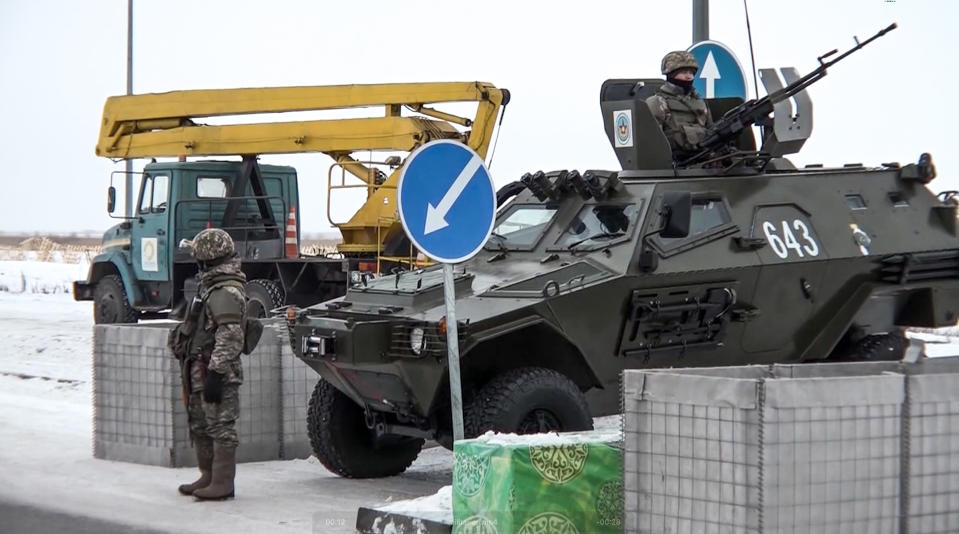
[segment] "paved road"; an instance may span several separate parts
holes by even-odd
[[[0,501],[0,532],[7,534],[61,534],[66,533],[89,534],[159,534],[163,532],[120,523],[115,523],[87,517],[77,516],[46,510],[26,504],[7,501]]]

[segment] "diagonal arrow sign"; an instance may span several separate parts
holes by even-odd
[[[722,78],[718,67],[711,51],[709,51],[699,75],[699,77],[705,80],[705,98],[714,98],[715,94],[715,81]]]
[[[432,203],[428,203],[425,223],[424,236],[448,226],[445,217],[451,208],[482,164],[482,160],[474,156],[470,160],[459,174],[449,189],[438,204],[434,207]]]

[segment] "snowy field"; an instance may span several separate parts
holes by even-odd
[[[194,469],[173,469],[96,460],[92,456],[91,397],[92,302],[75,302],[70,292],[72,281],[86,276],[87,265],[25,261],[0,261],[0,323],[4,332],[0,346],[0,429],[0,501],[31,504],[66,513],[172,532],[318,532],[341,533],[352,532],[358,506],[376,507],[394,503],[393,510],[414,508],[438,519],[451,516],[448,485],[451,479],[451,453],[441,448],[428,448],[404,475],[376,481],[347,480],[328,473],[315,459],[241,464],[238,469],[236,500],[219,503],[196,503],[175,493],[177,485],[194,479]],[[959,329],[909,334],[926,341],[926,353],[931,356],[959,355]],[[601,418],[596,427],[609,429],[617,425],[618,418]],[[411,504],[400,504],[396,501],[433,495]]]

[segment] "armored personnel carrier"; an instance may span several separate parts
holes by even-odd
[[[689,161],[675,163],[663,133],[644,102],[661,80],[608,80],[601,89],[601,104],[607,135],[623,169],[534,172],[503,189],[494,232],[479,255],[455,267],[456,310],[467,437],[493,429],[521,433],[591,429],[591,416],[618,412],[619,374],[625,368],[706,366],[847,359],[899,359],[907,344],[902,327],[954,325],[959,313],[959,244],[955,191],[936,196],[926,186],[936,175],[930,156],[923,154],[918,163],[796,168],[785,156],[798,150],[811,131],[811,102],[804,88],[834,62],[827,62],[805,78],[784,68],[785,87],[774,70],[761,72],[769,96],[753,101],[708,100],[717,122],[714,137],[722,142]],[[287,314],[293,350],[321,376],[309,405],[309,434],[318,459],[332,471],[346,477],[378,477],[400,473],[415,459],[426,438],[451,445],[451,417],[442,268],[438,266],[374,279],[357,279],[344,297]],[[772,112],[758,151],[748,125]]]

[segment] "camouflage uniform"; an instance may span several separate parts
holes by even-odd
[[[201,474],[199,481],[179,486],[180,493],[203,499],[220,499],[234,496],[235,452],[238,444],[236,422],[239,415],[239,385],[244,381],[240,357],[244,344],[243,322],[246,314],[245,276],[242,272],[240,259],[235,255],[233,241],[225,231],[218,229],[201,231],[193,241],[194,255],[202,267],[198,277],[198,292],[202,305],[198,313],[193,316],[193,326],[186,329],[189,333],[187,346],[184,352],[185,377],[189,377],[189,396],[187,402],[188,422]]]
[[[678,51],[669,53],[663,58],[662,71],[667,77],[667,81],[658,89],[656,94],[648,98],[646,102],[653,115],[660,124],[673,152],[673,160],[682,160],[694,153],[703,139],[712,122],[708,108],[698,93],[690,86],[688,90],[670,80],[670,75],[679,69],[688,68],[698,70],[698,65],[694,57],[688,52]]]
[[[189,423],[192,436],[207,436],[214,441],[234,446],[238,444],[235,422],[239,414],[238,386],[244,381],[240,356],[244,341],[244,335],[241,323],[246,308],[245,295],[240,287],[226,285],[214,289],[207,297],[201,317],[203,332],[198,332],[198,337],[202,336],[207,343],[198,343],[198,352],[191,362],[191,390],[189,402]],[[199,294],[203,295],[216,284],[231,280],[245,283],[245,275],[241,272],[239,258],[231,258],[224,263],[199,273]],[[219,403],[207,403],[203,401],[203,387],[207,373],[212,371],[224,375],[223,400]]]

